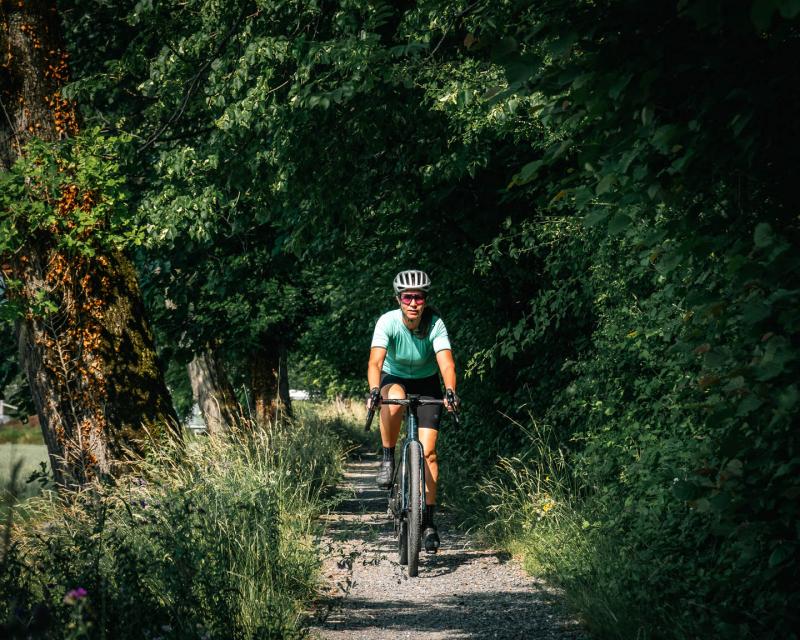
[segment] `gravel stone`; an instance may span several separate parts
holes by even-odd
[[[340,503],[336,511],[325,517],[327,531],[320,542],[323,553],[323,591],[312,614],[311,637],[335,640],[353,639],[422,638],[436,640],[493,638],[500,639],[578,640],[587,638],[575,621],[565,617],[558,592],[539,579],[527,575],[507,553],[478,547],[466,533],[452,526],[446,517],[436,517],[442,545],[436,555],[420,554],[419,577],[409,579],[405,567],[399,565],[392,521],[387,512],[387,491],[378,489],[373,482],[378,465],[375,455],[364,455],[349,464],[342,489],[352,496]]]

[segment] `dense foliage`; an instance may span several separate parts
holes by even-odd
[[[233,372],[264,335],[291,345],[298,383],[334,393],[361,391],[372,322],[392,304],[388,285],[396,270],[419,265],[433,276],[437,304],[451,331],[468,413],[461,435],[443,435],[445,497],[468,514],[488,494],[460,489],[487,474],[508,519],[505,535],[526,540],[523,550],[564,584],[586,621],[599,635],[626,637],[790,637],[798,625],[798,387],[798,198],[793,182],[800,140],[796,118],[799,3],[792,0],[662,0],[418,2],[308,1],[109,3],[100,1],[67,6],[66,19],[78,80],[70,87],[88,121],[129,142],[120,152],[145,242],[136,257],[166,358],[182,363],[211,339],[220,345]],[[546,553],[554,542],[575,544],[576,556]],[[499,455],[520,458],[491,470]]]

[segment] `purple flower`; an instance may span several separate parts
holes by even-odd
[[[78,587],[67,592],[63,599],[64,603],[72,605],[83,599],[88,596],[87,590],[82,587]]]

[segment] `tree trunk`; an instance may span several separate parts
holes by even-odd
[[[231,384],[221,361],[214,348],[210,347],[202,353],[197,355],[188,365],[188,370],[194,398],[200,408],[209,434],[214,435],[228,430],[238,424],[241,411],[237,401]]]
[[[288,350],[284,342],[280,341],[278,348],[279,361],[278,386],[278,402],[279,410],[282,410],[288,418],[292,417],[293,413],[289,389],[288,366]]]
[[[125,462],[143,454],[151,438],[167,433],[178,436],[180,432],[144,313],[135,272],[131,262],[119,252],[98,247],[92,256],[62,248],[55,224],[52,231],[41,228],[31,232],[20,251],[4,258],[8,279],[20,283],[9,293],[25,311],[17,325],[21,367],[26,372],[55,475],[61,485],[83,484],[95,477],[121,473]],[[62,43],[55,2],[42,0],[3,1],[0,29],[0,100],[0,172],[10,168],[33,136],[52,142],[78,133],[75,107],[60,96],[59,88],[67,79],[67,56]],[[57,215],[69,219],[91,210],[92,197],[75,186],[47,202]],[[34,303],[48,299],[49,309]]]
[[[250,364],[251,378],[251,389],[253,397],[254,411],[254,418],[260,425],[276,421],[286,417],[291,417],[291,404],[288,391],[288,376],[286,372],[286,359],[287,351],[283,343],[262,337],[252,355]]]

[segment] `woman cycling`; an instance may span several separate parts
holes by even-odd
[[[446,406],[450,412],[457,408],[455,365],[446,328],[438,312],[427,304],[427,296],[431,283],[427,273],[417,270],[398,272],[393,284],[399,308],[384,314],[377,321],[372,339],[368,370],[368,380],[371,391],[368,408],[377,407],[381,398],[402,399],[409,393],[437,399],[443,398],[437,370],[441,375],[447,390],[452,390],[455,400]],[[433,517],[435,512],[438,471],[436,444],[442,405],[419,406],[419,439],[423,447],[425,464],[426,506],[423,524],[423,539],[426,552],[435,554],[440,543]],[[394,454],[403,415],[403,406],[385,405],[380,410],[380,428],[383,447],[383,458],[376,479],[378,485],[387,489],[391,484],[394,472]]]

